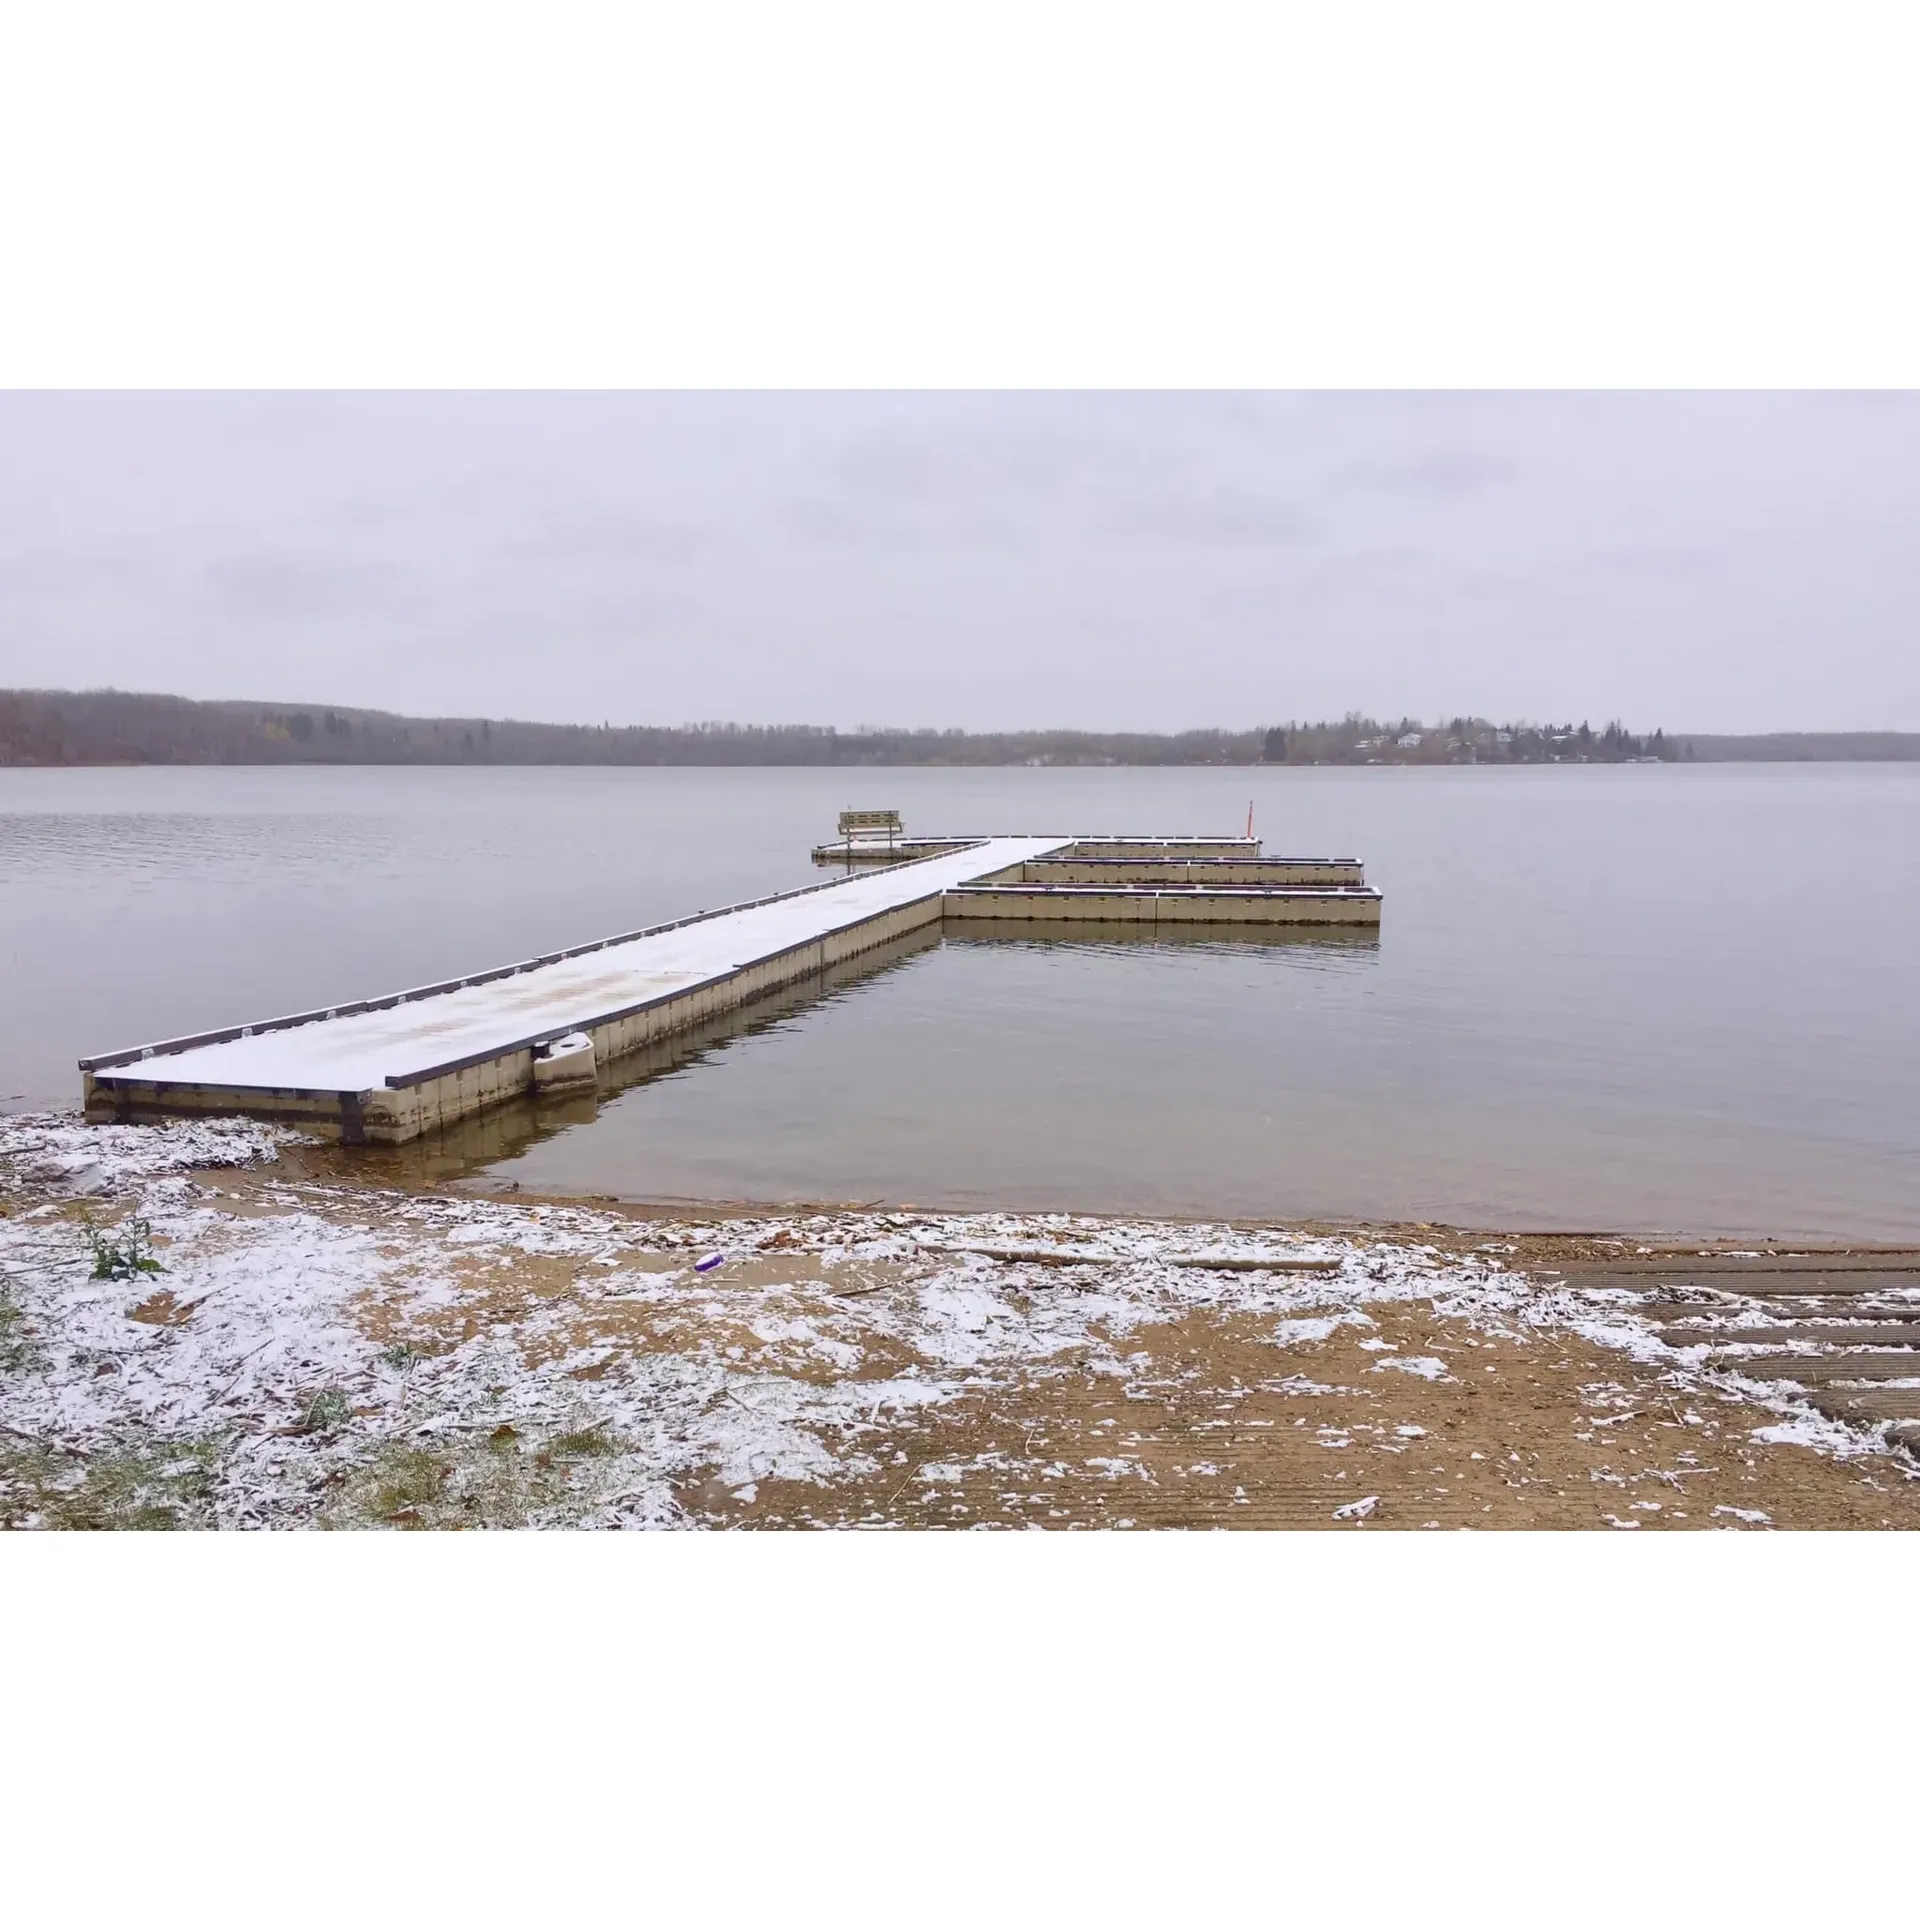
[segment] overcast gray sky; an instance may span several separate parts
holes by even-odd
[[[1912,396],[1851,394],[851,394],[0,395],[0,684],[87,686],[561,720],[1171,728],[1369,712],[1606,720],[1700,731],[1920,726],[1920,406]]]

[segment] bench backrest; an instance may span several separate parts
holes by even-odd
[[[900,813],[896,810],[842,810],[839,815],[839,836],[843,839],[851,839],[858,835],[885,835],[891,838],[903,832]]]

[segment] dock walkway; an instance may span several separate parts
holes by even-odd
[[[349,1140],[399,1141],[531,1089],[533,1050],[575,1030],[590,1034],[601,1059],[611,1058],[940,918],[946,891],[1074,844],[1065,838],[991,838],[958,851],[818,885],[481,974],[365,1001],[82,1060],[89,1117],[108,1120],[194,1112],[238,1113],[323,1125]]]
[[[1183,926],[1379,925],[1382,900],[1355,859],[1264,857],[1257,839],[1026,836],[893,843],[876,869],[421,988],[96,1056],[80,1062],[87,1117],[110,1123],[179,1114],[235,1114],[316,1127],[349,1143],[398,1143],[535,1091],[594,1087],[600,1066],[945,919]]]

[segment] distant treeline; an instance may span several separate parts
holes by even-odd
[[[0,766],[139,764],[699,765],[704,766],[1435,764],[1721,760],[1920,760],[1920,734],[1883,733],[1734,736],[1635,734],[1620,724],[1497,722],[1466,716],[1429,724],[1406,716],[1389,724],[1354,712],[1339,721],[1165,734],[1058,731],[971,733],[960,730],[742,726],[728,723],[666,727],[560,725],[495,719],[415,718],[362,709],[252,702],[201,702],[150,693],[0,691]]]
[[[1882,731],[1837,733],[1784,733],[1748,736],[1730,735],[1696,735],[1688,737],[1700,760],[1829,761],[1920,761],[1920,734]]]
[[[1638,737],[1614,720],[1597,731],[1587,721],[1537,724],[1518,721],[1499,724],[1477,717],[1460,716],[1432,725],[1407,717],[1388,725],[1353,712],[1339,722],[1278,726],[1263,731],[1260,757],[1267,762],[1306,764],[1476,764],[1682,760],[1694,757],[1689,745],[1658,730]]]

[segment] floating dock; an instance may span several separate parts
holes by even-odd
[[[812,848],[814,864],[851,866],[897,864],[961,850],[981,844],[994,836],[978,835],[890,837],[869,834],[847,836]],[[1176,837],[1120,838],[1098,835],[1065,835],[1075,849],[1100,858],[1188,856],[1210,857],[1258,856],[1262,843],[1256,838]]]
[[[311,1127],[349,1144],[396,1144],[548,1087],[591,1087],[597,1067],[946,919],[1153,925],[1377,926],[1382,902],[1355,859],[1265,857],[1257,840],[1078,836],[925,837],[816,847],[813,856],[879,868],[422,988],[94,1056],[80,1062],[87,1118],[105,1123],[184,1115],[242,1115]]]

